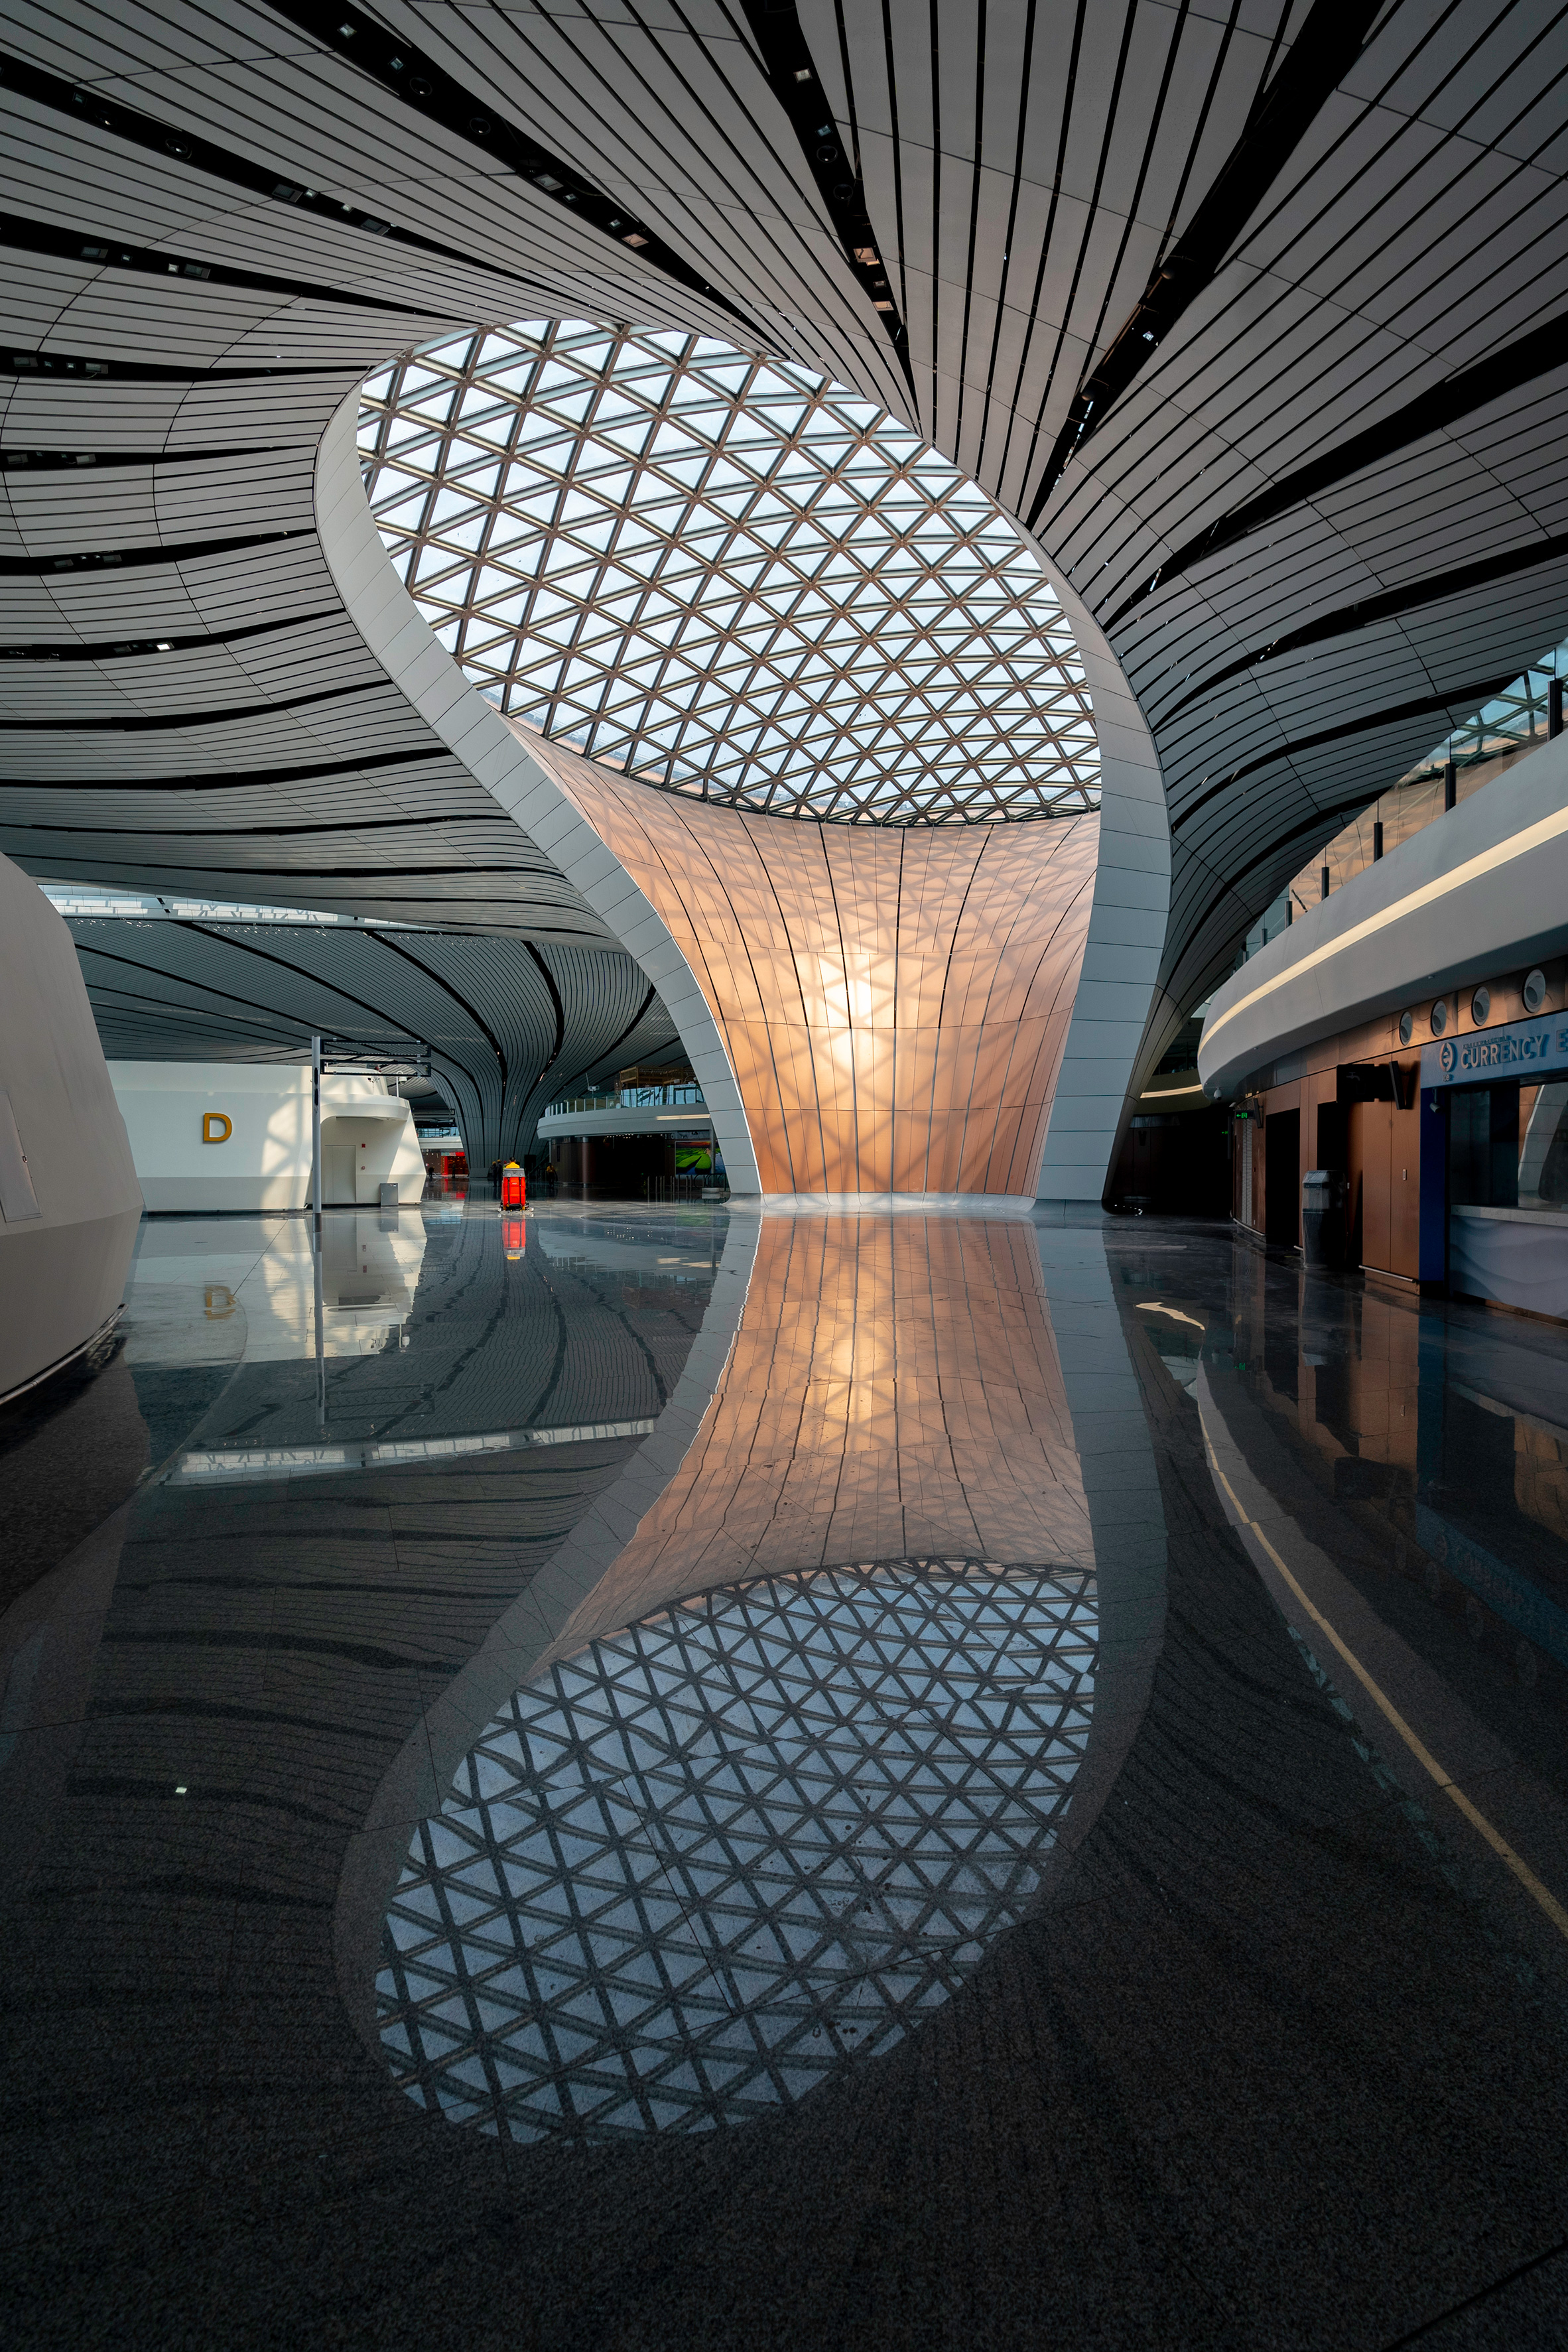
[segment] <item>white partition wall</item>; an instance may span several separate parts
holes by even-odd
[[[119,1061],[109,1066],[149,1212],[298,1211],[310,1206],[311,1167],[310,1072],[300,1066]],[[420,1199],[426,1175],[409,1105],[372,1076],[327,1076],[322,1082],[323,1205],[376,1205],[383,1183],[397,1183],[400,1205]]]
[[[26,875],[0,856],[0,1400],[79,1353],[117,1315],[142,1205],[132,1156],[68,931],[59,915]]]

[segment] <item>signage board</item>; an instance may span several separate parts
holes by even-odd
[[[1426,1044],[1421,1053],[1421,1084],[1424,1088],[1480,1084],[1498,1078],[1517,1077],[1526,1082],[1552,1072],[1568,1072],[1568,1016],[1561,1013],[1462,1034]]]

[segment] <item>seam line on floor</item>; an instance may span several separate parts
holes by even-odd
[[[1498,1855],[1557,1929],[1568,1939],[1568,1912],[1440,1765],[1328,1620],[1318,1610],[1258,1523],[1247,1513],[1219,1463],[1205,1425],[1203,1432],[1212,1470],[1242,1523],[1256,1537],[1309,1617],[1331,1643],[1392,1727],[1436,1785],[1447,1796]]]

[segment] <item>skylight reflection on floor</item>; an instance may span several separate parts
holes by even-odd
[[[523,2141],[589,2139],[733,2126],[808,2094],[843,2062],[889,2048],[947,1999],[1033,1900],[1085,1748],[1093,1703],[1099,1595],[1082,1570],[910,1559],[769,1578],[698,1596],[595,1644],[534,1679],[482,1733],[440,1813],[418,1825],[387,1916],[377,1989],[382,2043],[395,2080],[420,2105]]]

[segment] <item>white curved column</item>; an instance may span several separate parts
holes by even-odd
[[[1047,565],[1083,659],[1101,753],[1100,828],[1093,903],[1072,1018],[1056,1088],[1037,1186],[1039,1200],[1100,1202],[1109,1176],[1156,989],[1169,915],[1171,859],[1169,815],[1158,752],[1143,713],[1108,641],[1088,609],[1052,566]]]
[[[680,1035],[704,1094],[734,1194],[747,1197],[761,1191],[756,1157],[738,1085],[712,1012],[671,931],[613,853],[494,707],[465,680],[456,662],[438,643],[392,569],[364,495],[356,440],[358,389],[337,409],[318,447],[315,481],[316,519],[322,551],[351,620],[400,691],[526,836],[569,880],[655,984]]]

